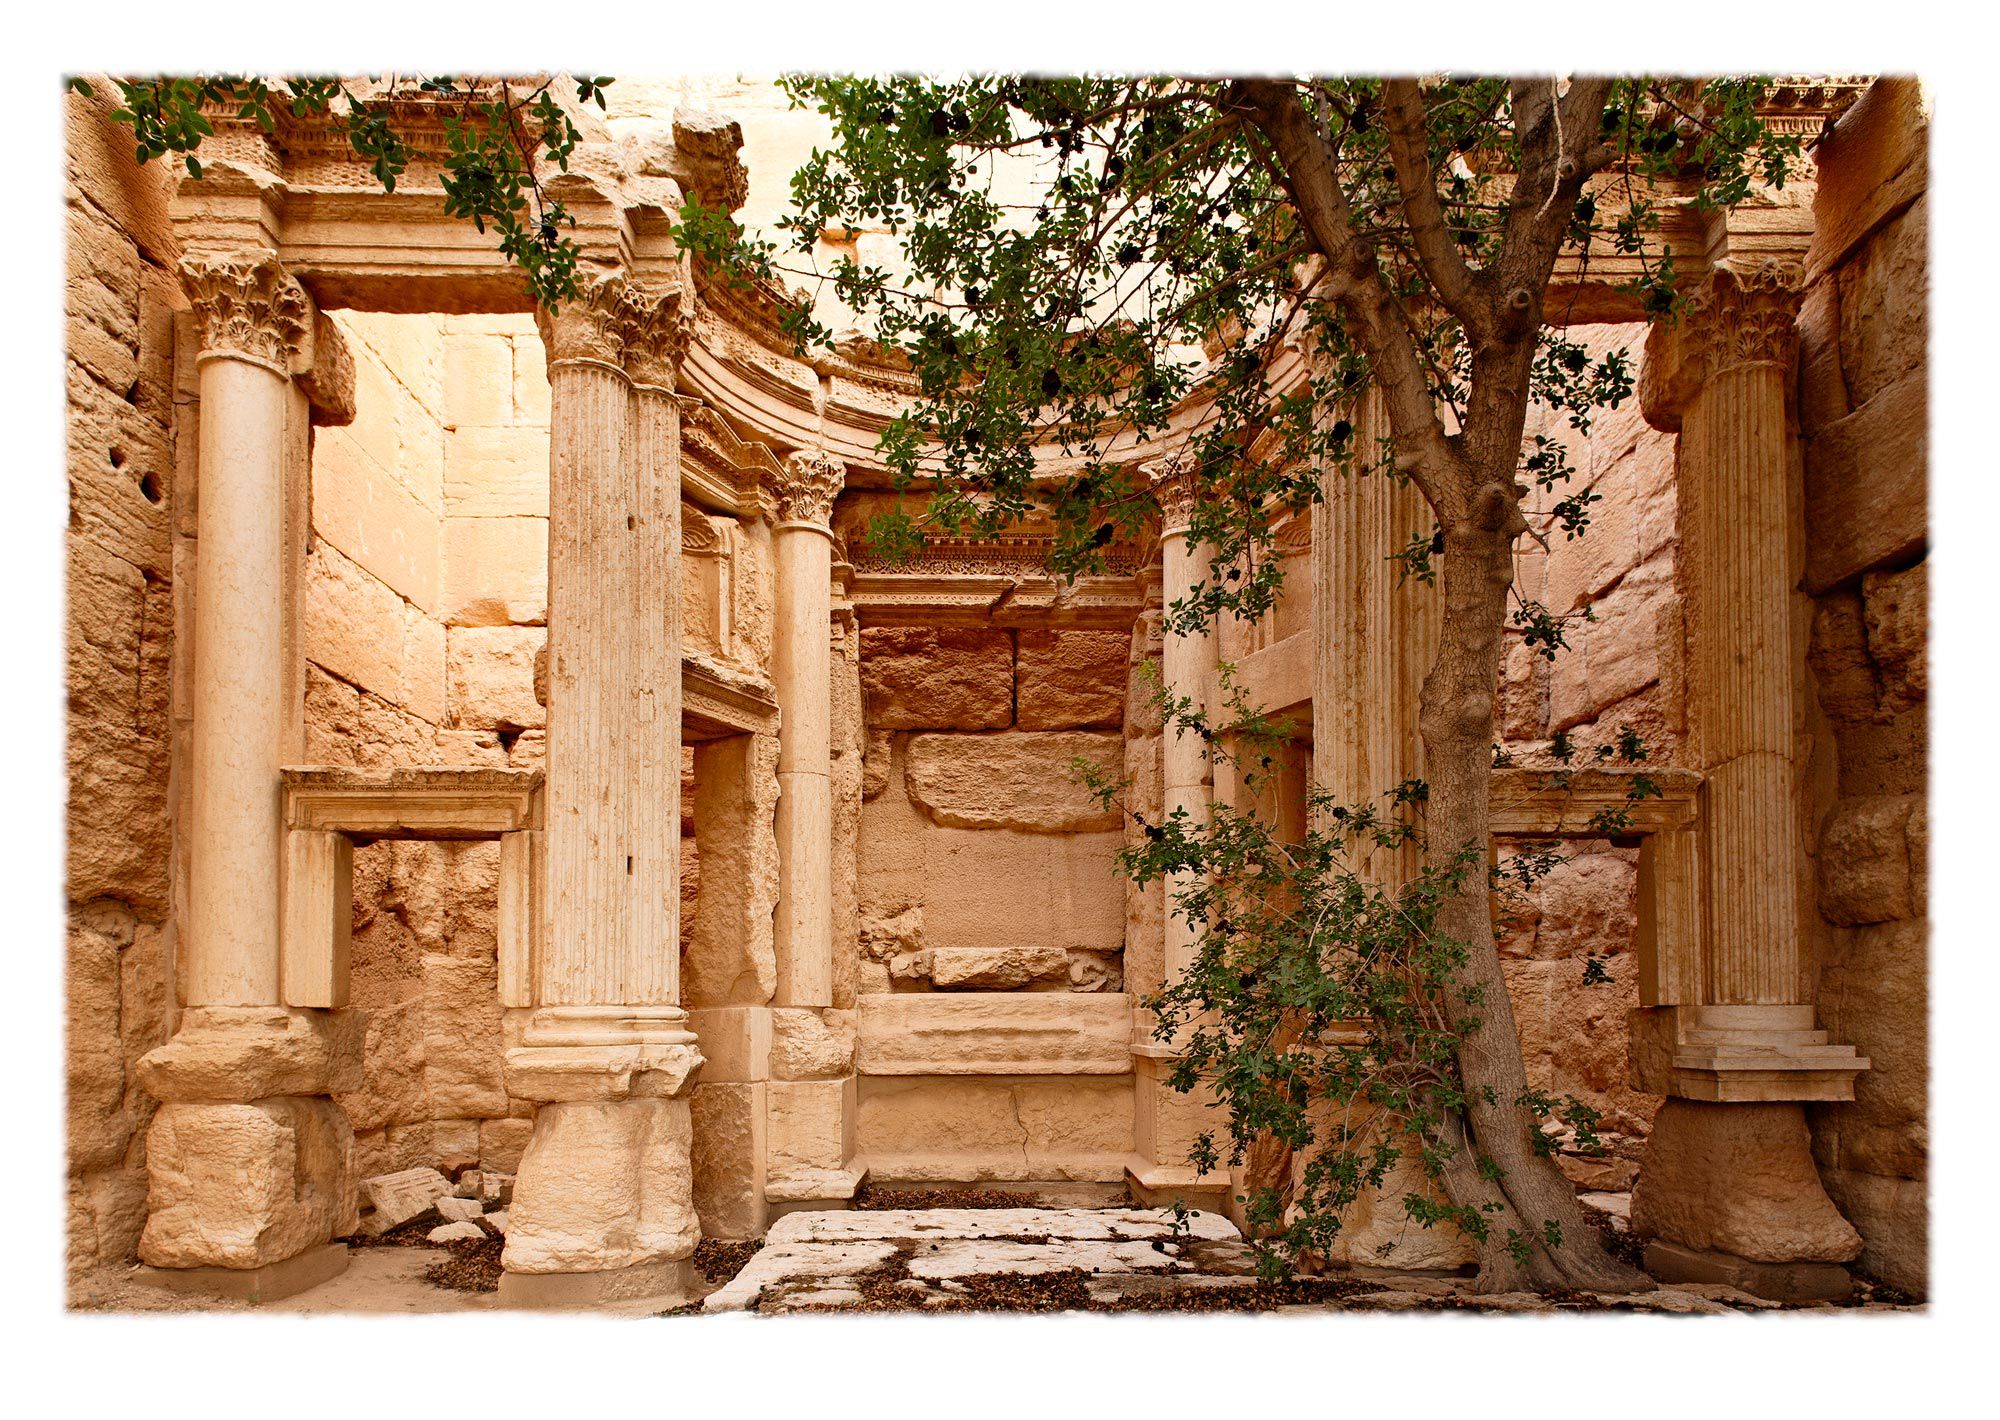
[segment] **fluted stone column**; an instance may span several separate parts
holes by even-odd
[[[1162,594],[1170,615],[1173,602],[1193,594],[1210,579],[1213,549],[1190,542],[1189,526],[1196,500],[1196,474],[1171,461],[1154,472],[1154,491],[1162,512],[1161,534]],[[1215,769],[1206,752],[1206,741],[1191,730],[1168,725],[1163,736],[1163,813],[1169,817],[1183,810],[1191,826],[1199,830],[1211,821]],[[1220,708],[1209,704],[1216,678],[1218,659],[1216,628],[1211,625],[1196,633],[1165,631],[1162,649],[1162,679],[1170,699],[1191,701],[1195,710],[1213,718]],[[1183,977],[1194,962],[1202,929],[1177,909],[1174,898],[1189,885],[1186,873],[1167,878],[1163,980],[1169,987]]]
[[[844,467],[822,452],[801,450],[787,458],[775,489],[779,513],[774,535],[776,618],[773,654],[774,695],[781,712],[776,825],[779,859],[779,896],[776,912],[777,1006],[826,1007],[832,1005],[832,902],[831,673],[830,652],[832,507],[844,480]]]
[[[176,649],[192,658],[191,811],[182,842],[189,862],[180,1030],[140,1062],[138,1078],[162,1103],[148,1134],[149,1214],[139,1253],[154,1268],[212,1271],[208,1281],[266,1299],[310,1285],[344,1266],[345,1251],[324,1246],[356,1224],[350,1128],[328,1093],[360,1087],[358,1018],[346,1012],[287,1010],[280,1001],[282,823],[280,777],[290,688],[286,665],[285,434],[291,375],[309,366],[312,313],[308,297],[268,250],[191,254],[181,268],[199,334],[198,552],[192,645]]]
[[[530,1305],[683,1293],[699,1228],[692,1202],[688,1092],[702,1059],[679,999],[680,524],[679,425],[673,386],[691,317],[680,287],[654,293],[614,274],[589,277],[579,298],[540,319],[552,382],[546,844],[542,898],[547,914],[535,962],[535,1006],[510,1014],[509,1093],[542,1102],[519,1170],[504,1261],[503,1297]]]
[[[1322,501],[1313,508],[1314,782],[1343,806],[1371,803],[1386,809],[1385,796],[1406,780],[1423,777],[1419,717],[1421,685],[1436,654],[1443,605],[1438,584],[1400,576],[1392,555],[1432,528],[1432,516],[1418,489],[1381,471],[1344,471],[1330,463],[1322,472]],[[1370,389],[1354,403],[1350,446],[1364,463],[1390,431],[1380,392]],[[1421,847],[1413,843],[1398,850],[1374,849],[1363,866],[1364,874],[1389,886],[1405,881],[1421,869]]]
[[[1798,572],[1788,395],[1794,376],[1802,271],[1794,264],[1768,261],[1744,271],[1720,266],[1696,292],[1677,326],[1658,326],[1649,335],[1642,395],[1649,421],[1679,433],[1678,480],[1690,754],[1703,772],[1701,1003],[1658,1007],[1635,1016],[1635,1056],[1644,1052],[1670,1096],[1655,1122],[1633,1208],[1634,1227],[1659,1239],[1647,1260],[1660,1275],[1735,1282],[1785,1296],[1845,1291],[1845,1274],[1828,1265],[1853,1259],[1861,1242],[1825,1194],[1813,1165],[1801,1099],[1852,1098],[1852,1073],[1867,1065],[1815,1029],[1799,929],[1802,847],[1794,780],[1799,696],[1792,628]]]
[[[1326,421],[1344,417],[1352,422],[1349,466],[1327,458],[1320,469],[1322,500],[1313,508],[1313,780],[1341,806],[1371,805],[1391,813],[1389,794],[1404,782],[1424,777],[1419,717],[1422,682],[1437,652],[1442,610],[1441,586],[1402,575],[1392,555],[1431,531],[1434,519],[1419,490],[1371,464],[1391,428],[1381,393],[1369,387],[1347,407],[1323,412]],[[1363,1190],[1328,1254],[1335,1263],[1412,1269],[1453,1268],[1476,1259],[1476,1248],[1456,1230],[1411,1228],[1401,1200],[1408,1194],[1434,1191],[1415,1161],[1405,1156],[1393,1166],[1381,1186]],[[1359,843],[1355,871],[1385,891],[1397,891],[1422,871],[1422,846],[1413,841],[1394,849]],[[1350,1119],[1359,1128],[1368,1117],[1367,1106],[1357,1106]]]
[[[1135,1158],[1127,1170],[1128,1187],[1146,1204],[1162,1206],[1175,1200],[1213,1210],[1226,1204],[1227,1173],[1198,1174],[1188,1160],[1192,1143],[1214,1120],[1206,1090],[1182,1095],[1168,1083],[1179,1049],[1154,1036],[1155,1018],[1142,1008],[1135,1013],[1132,1050],[1135,1079]],[[1166,610],[1207,582],[1212,568],[1212,548],[1190,544],[1189,527],[1197,497],[1197,474],[1182,457],[1171,457],[1144,468],[1160,508],[1161,599]],[[1211,822],[1215,794],[1214,769],[1200,735],[1168,725],[1162,732],[1162,815],[1169,817],[1181,809],[1196,831]],[[1173,701],[1190,700],[1196,710],[1213,716],[1212,696],[1218,669],[1217,631],[1212,625],[1195,635],[1163,631],[1160,672],[1165,692]],[[1162,983],[1168,987],[1184,977],[1194,961],[1203,929],[1180,912],[1175,899],[1189,884],[1188,874],[1175,874],[1163,883]]]

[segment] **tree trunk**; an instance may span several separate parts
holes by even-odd
[[[1466,844],[1478,845],[1479,858],[1462,891],[1441,905],[1436,928],[1470,952],[1462,979],[1481,990],[1480,1026],[1466,1035],[1456,1056],[1468,1103],[1464,1146],[1444,1171],[1444,1189],[1453,1204],[1479,1209],[1491,1228],[1481,1245],[1480,1290],[1492,1292],[1551,1287],[1623,1292],[1651,1288],[1645,1274],[1612,1258],[1553,1160],[1534,1151],[1535,1115],[1519,1102],[1527,1086],[1525,1066],[1492,928],[1485,864],[1490,838],[1490,789],[1495,697],[1508,589],[1512,579],[1512,541],[1522,522],[1511,487],[1491,482],[1480,493],[1467,516],[1446,528],[1442,573],[1444,605],[1438,654],[1423,686],[1420,724],[1430,791],[1426,814],[1431,866],[1442,866]],[[1532,1252],[1524,1264],[1509,1251],[1510,1233],[1527,1240]],[[1499,1168],[1497,1180],[1480,1177],[1481,1157]],[[1560,1229],[1560,1244],[1551,1248],[1544,1237],[1548,1222]]]

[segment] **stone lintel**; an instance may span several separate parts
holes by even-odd
[[[482,839],[541,826],[541,769],[446,767],[363,768],[340,766],[295,766],[282,769],[285,822],[288,827],[343,832],[355,838]]]
[[[778,731],[780,715],[771,685],[729,670],[696,654],[682,655],[682,716],[684,741],[690,743],[743,733],[772,734]]]
[[[1827,1032],[1813,1028],[1811,1006],[1665,1006],[1635,1009],[1628,1014],[1630,1053],[1628,1076],[1634,1087],[1650,1093],[1716,1103],[1803,1102],[1841,1102],[1854,1100],[1854,1077],[1872,1065],[1851,1046],[1830,1043]]]
[[[690,1092],[704,1063],[701,1051],[689,1044],[629,1044],[625,1045],[517,1046],[506,1051],[504,1067],[507,1092],[516,1097],[545,1103],[616,1100],[632,1098],[679,1098]]]
[[[1634,801],[1627,798],[1635,773],[1597,769],[1571,771],[1565,781],[1552,782],[1552,772],[1538,769],[1499,769],[1491,773],[1491,833],[1499,837],[1601,837],[1602,831],[1591,826],[1592,818],[1606,810],[1627,814],[1630,826],[1625,833],[1635,837],[1668,832],[1692,825],[1698,813],[1697,798],[1703,776],[1691,770],[1660,768],[1645,772],[1660,792],[1657,796]]]
[[[253,1304],[271,1303],[306,1291],[340,1275],[348,1268],[349,1252],[346,1243],[327,1243],[286,1259],[257,1267],[241,1269],[221,1267],[167,1268],[141,1265],[133,1275],[138,1282],[183,1294],[248,1301]]]
[[[1246,704],[1269,716],[1303,717],[1301,728],[1309,727],[1312,719],[1313,661],[1311,630],[1298,632],[1236,661],[1233,679]],[[1210,702],[1221,705],[1220,698]]]

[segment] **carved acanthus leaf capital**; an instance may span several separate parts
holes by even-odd
[[[626,342],[628,285],[622,273],[611,271],[579,274],[577,294],[554,310],[538,306],[535,319],[551,366],[568,361],[587,360],[616,365],[621,364]]]
[[[800,450],[787,457],[774,483],[779,519],[783,522],[804,522],[829,527],[834,502],[845,481],[845,466],[821,450]]]
[[[1682,414],[1709,381],[1730,370],[1759,365],[1773,366],[1789,374],[1797,355],[1797,319],[1805,288],[1804,268],[1797,262],[1771,258],[1745,267],[1721,263],[1689,298],[1685,309],[1675,324],[1656,324],[1649,333],[1640,390],[1642,409],[1654,427],[1676,431]]]
[[[624,305],[622,338],[625,367],[636,382],[670,390],[675,389],[679,364],[692,339],[694,322],[691,292],[677,284],[658,291],[628,288]]]
[[[1742,270],[1729,265],[1719,265],[1705,288],[1693,294],[1685,318],[1688,339],[1700,345],[1711,369],[1718,372],[1739,365],[1755,363],[1790,364],[1796,352],[1796,320],[1804,292],[1804,270],[1799,263],[1773,259]]]
[[[1197,463],[1190,452],[1182,450],[1143,466],[1141,471],[1148,479],[1154,496],[1161,509],[1163,531],[1171,533],[1185,530],[1192,518],[1197,496]]]
[[[288,375],[304,349],[312,321],[312,305],[300,284],[285,272],[272,251],[196,253],[183,258],[180,271],[201,332],[200,348],[203,355],[221,354],[246,358]]]

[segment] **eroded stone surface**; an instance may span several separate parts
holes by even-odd
[[[1119,813],[1104,808],[1076,771],[1075,760],[1087,761],[1105,781],[1118,779],[1123,755],[1122,740],[1117,735],[1074,732],[1023,732],[991,735],[916,735],[907,746],[906,774],[909,796],[940,826],[966,828],[999,828],[1048,833],[1104,831],[1120,827]]]
[[[861,629],[861,674],[869,725],[876,729],[919,729],[985,730],[1006,728],[1013,720],[1013,642],[1007,631],[954,627],[870,627]]]

